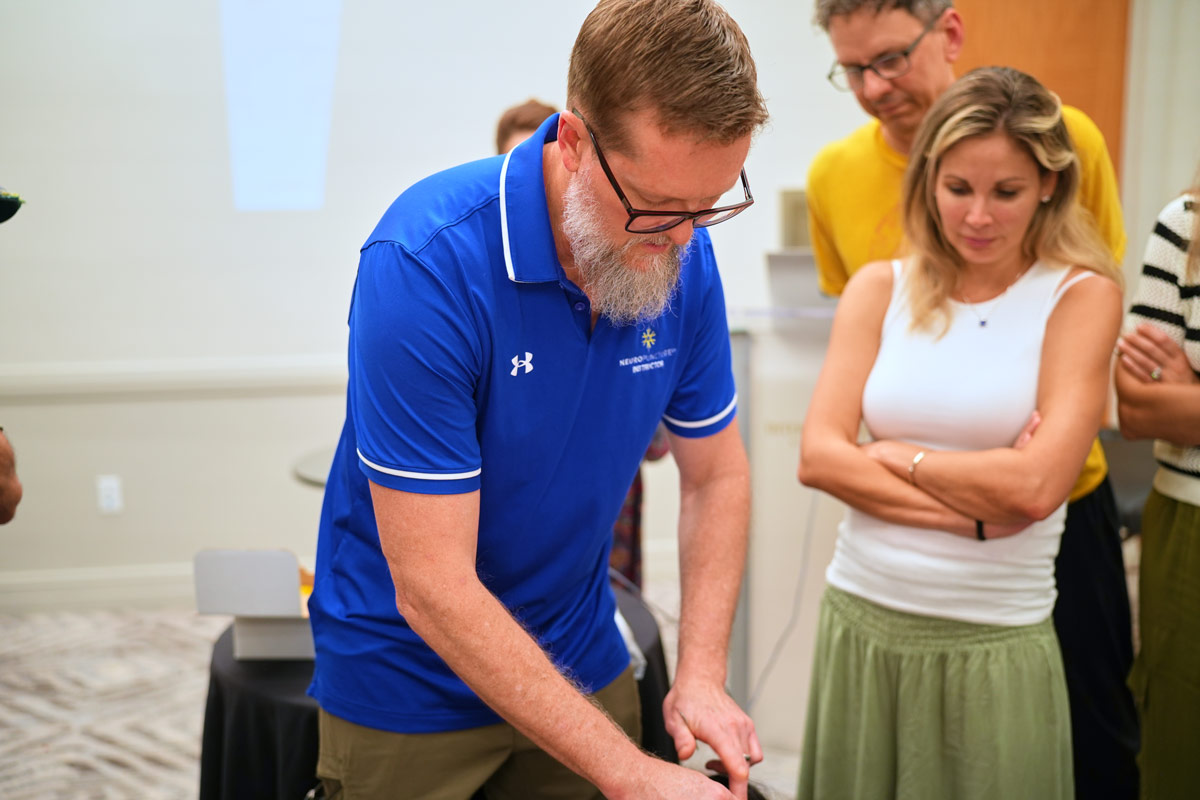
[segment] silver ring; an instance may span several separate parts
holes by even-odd
[[[1149,377],[1154,381],[1160,381],[1162,376],[1162,370],[1160,366],[1156,366],[1149,372]]]
[[[743,753],[743,757],[748,765],[752,763],[752,759],[751,755]]]

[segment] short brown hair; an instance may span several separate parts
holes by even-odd
[[[964,261],[946,237],[936,202],[936,188],[941,159],[947,151],[963,140],[1001,132],[1027,151],[1042,174],[1053,172],[1059,176],[1052,194],[1038,206],[1023,239],[1022,252],[1026,258],[1089,269],[1122,283],[1121,271],[1083,208],[1076,202],[1080,176],[1079,160],[1063,119],[1060,99],[1030,75],[1008,67],[984,67],[973,70],[957,80],[929,109],[918,131],[904,178],[902,206],[905,232],[912,250],[914,270],[910,296],[914,328],[926,328],[938,317],[949,322],[948,296],[957,288],[958,272]]]
[[[925,23],[929,23],[953,5],[952,0],[816,0],[814,16],[814,21],[828,33],[830,21],[836,16],[847,16],[864,9],[876,14],[893,10],[905,11]]]
[[[503,152],[504,144],[514,132],[525,130],[536,130],[548,118],[559,111],[555,107],[532,98],[521,104],[507,109],[501,116],[497,124],[496,137],[496,148],[498,153]]]
[[[629,138],[623,124],[626,115],[647,109],[654,109],[664,131],[692,134],[700,140],[727,144],[751,134],[763,125],[769,115],[757,86],[756,68],[743,32],[723,8],[711,0],[601,0],[582,24],[571,54],[568,81],[568,102],[582,112],[596,135],[604,140],[606,149],[628,150]]]

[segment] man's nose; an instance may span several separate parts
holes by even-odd
[[[892,82],[881,77],[872,69],[864,69],[862,73],[862,85],[861,92],[864,97],[869,100],[874,101],[878,100],[887,95],[892,89]]]
[[[685,246],[691,238],[694,232],[693,220],[689,218],[665,232],[673,244],[680,246]]]

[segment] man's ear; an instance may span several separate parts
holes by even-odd
[[[965,43],[965,27],[962,19],[957,10],[952,7],[944,11],[942,25],[946,35],[945,56],[948,63],[954,63],[960,56]]]
[[[557,144],[564,168],[573,173],[579,169],[581,163],[587,137],[583,129],[583,123],[579,118],[567,111],[562,111],[558,121]]]

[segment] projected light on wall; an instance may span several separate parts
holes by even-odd
[[[340,30],[341,0],[220,0],[221,25],[234,206],[245,211],[320,209],[324,203],[325,179],[333,91]]]

